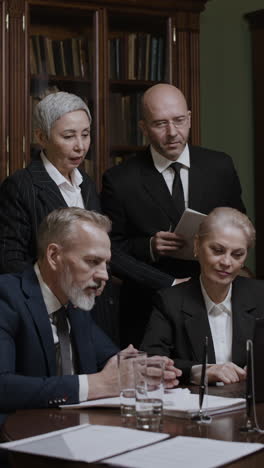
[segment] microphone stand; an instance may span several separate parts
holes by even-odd
[[[208,338],[206,335],[205,340],[203,353],[203,357],[202,368],[201,377],[199,389],[199,410],[198,414],[194,415],[191,419],[201,424],[202,423],[207,423],[207,424],[211,422],[212,418],[205,413],[204,413],[203,409],[203,405],[204,397],[207,391],[207,380],[206,371],[208,356]]]
[[[253,432],[264,433],[264,430],[260,429],[257,419],[256,411],[255,392],[254,369],[254,355],[253,344],[252,340],[247,340],[246,347],[247,345],[247,372],[246,395],[246,425],[240,428],[240,431],[245,432]]]

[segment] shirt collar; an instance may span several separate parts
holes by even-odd
[[[49,175],[56,184],[58,186],[59,186],[66,183],[66,185],[79,187],[83,180],[83,178],[80,172],[77,168],[74,168],[71,172],[71,180],[72,184],[65,178],[51,162],[45,155],[43,151],[41,151],[40,156],[42,160],[44,166]]]
[[[34,266],[34,270],[37,276],[45,305],[47,309],[48,314],[50,315],[59,309],[62,305],[57,298],[53,293],[48,286],[44,281],[41,274],[39,267],[37,263],[35,263]]]
[[[213,302],[209,296],[208,295],[204,287],[200,276],[200,280],[201,288],[205,303],[208,315],[212,312],[213,308],[215,307],[222,311],[227,313],[230,315],[232,311],[232,305],[231,301],[232,293],[232,284],[230,285],[228,293],[226,297],[222,302],[217,304]]]
[[[150,146],[150,149],[153,160],[154,165],[157,170],[161,173],[165,171],[171,164],[173,161],[169,160],[156,151],[153,147],[154,146]],[[181,163],[184,167],[189,168],[190,168],[190,155],[189,148],[188,144],[186,144],[184,149],[180,156],[178,157],[177,162]]]

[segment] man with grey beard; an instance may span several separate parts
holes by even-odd
[[[38,261],[21,274],[0,275],[0,411],[5,412],[25,408],[53,407],[64,404],[77,403],[84,400],[109,396],[118,395],[118,378],[116,356],[118,349],[95,323],[89,312],[92,308],[96,299],[102,292],[108,279],[107,266],[111,258],[109,237],[110,223],[108,218],[97,213],[74,207],[55,210],[46,217],[40,226],[38,236]],[[168,387],[176,385],[181,372],[174,368],[171,360],[165,357],[166,367],[166,382]],[[135,349],[130,344],[129,349]]]

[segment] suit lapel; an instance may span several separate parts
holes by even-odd
[[[22,286],[25,296],[25,304],[32,318],[39,335],[40,340],[46,360],[48,372],[49,375],[56,375],[56,356],[54,342],[50,323],[47,310],[45,305],[36,275],[33,268],[28,268],[24,273],[22,279]]]
[[[172,225],[174,229],[179,220],[180,216],[174,203],[168,188],[162,174],[157,171],[153,163],[153,160],[149,148],[144,158],[142,155],[142,169],[141,173],[142,179],[142,187],[154,201],[154,202],[168,217],[168,225],[167,230]]]
[[[204,345],[206,335],[208,338],[208,363],[215,363],[215,355],[212,337],[208,317],[201,290],[199,281],[194,280],[189,284],[189,288],[186,292],[183,308],[183,312],[185,316],[185,327],[195,358],[198,362],[202,362]]]
[[[233,332],[232,347],[232,361],[238,363],[242,366],[246,364],[246,343],[247,339],[253,340],[255,324],[255,318],[252,313],[256,308],[256,304],[254,299],[245,287],[240,278],[238,278],[233,282],[232,299]]]
[[[57,185],[51,178],[45,169],[41,159],[39,158],[31,162],[31,164],[27,168],[31,175],[32,180],[34,185],[38,187],[38,197],[42,202],[45,205],[49,208],[49,211],[52,211],[57,208],[68,207]],[[80,186],[84,204],[85,209],[89,206],[90,194],[92,185],[87,177],[83,177],[83,181]]]
[[[57,208],[68,207],[57,185],[51,178],[45,169],[43,164],[40,158],[38,158],[29,165],[27,169],[31,176],[34,185],[38,187],[38,198],[42,201],[43,205],[45,205],[52,211]]]

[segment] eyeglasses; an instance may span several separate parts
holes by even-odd
[[[171,123],[176,129],[182,128],[186,125],[189,119],[189,115],[184,115],[182,116],[176,117],[172,120],[162,120],[153,122],[152,126],[156,128],[157,129],[162,129],[160,130],[166,129]]]

